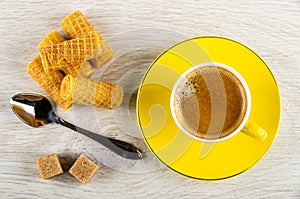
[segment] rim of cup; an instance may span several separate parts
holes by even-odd
[[[190,137],[196,140],[203,142],[210,142],[208,143],[219,142],[224,141],[234,136],[239,132],[240,132],[245,125],[249,118],[250,114],[252,101],[251,100],[251,95],[250,90],[245,80],[236,70],[229,66],[221,63],[215,62],[207,62],[205,63],[198,64],[194,66],[193,66],[188,69],[183,73],[180,76],[175,83],[172,89],[170,101],[170,108],[173,119],[180,130]],[[207,139],[198,137],[189,132],[182,126],[178,120],[175,112],[174,107],[175,94],[178,87],[182,82],[185,78],[186,75],[199,68],[203,67],[207,67],[207,66],[224,68],[224,69],[229,71],[230,72],[239,79],[245,91],[246,95],[247,103],[246,112],[242,121],[236,129],[231,133],[224,137],[223,137],[216,139]]]

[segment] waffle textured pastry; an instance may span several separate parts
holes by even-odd
[[[96,34],[100,35],[98,36],[104,41],[99,44],[97,48],[93,50],[92,55],[91,55],[86,59],[93,59],[94,66],[93,64],[93,66],[98,68],[108,61],[113,57],[114,53],[114,51],[109,47],[105,41],[84,15],[79,11],[75,11],[70,15],[64,18],[64,19],[61,23],[62,28],[73,38],[75,38],[85,36],[92,34]]]
[[[95,48],[88,58],[89,62],[93,64],[90,64],[95,68],[99,68],[101,67],[107,62],[114,56],[114,51],[108,46],[106,42],[102,42]]]
[[[84,15],[79,11],[76,11],[64,18],[64,20],[60,23],[63,29],[73,38],[75,38],[88,35],[97,32],[96,30]]]
[[[96,67],[101,67],[106,62],[112,58],[114,53],[102,37],[83,15],[80,11],[76,11],[65,18],[61,24],[64,29],[69,33],[72,38],[71,40],[67,40],[64,38],[55,30],[49,33],[40,43],[38,47],[40,55],[34,58],[28,65],[26,70],[32,77],[50,96],[58,104],[65,110],[71,106],[72,102],[72,98],[68,99],[62,99],[60,93],[60,87],[64,76],[67,75],[78,78],[77,82],[83,78],[86,78],[91,75],[94,71]],[[84,103],[103,107],[112,108],[118,106],[122,102],[123,90],[118,84],[113,88],[113,84],[103,83],[101,87],[95,83],[84,83],[84,85],[91,87],[95,87],[95,92],[87,90],[82,90],[82,92],[93,93],[101,90],[102,94],[97,94],[94,102],[86,102]],[[121,93],[121,97],[117,97],[112,99],[107,99],[114,96]],[[107,90],[109,89],[117,90],[117,92]],[[77,93],[73,99],[80,99],[80,97],[76,98]],[[107,92],[112,92],[110,97]],[[119,103],[114,99],[120,99]],[[86,79],[82,80],[88,82],[90,82]]]
[[[26,70],[37,83],[48,93],[51,98],[65,110],[67,110],[71,105],[71,101],[69,100],[65,100],[60,97],[60,89],[61,83],[64,77],[62,73],[59,71],[55,71],[51,72],[51,74],[46,73],[43,69],[43,66],[41,61],[40,56],[36,56],[27,66]]]
[[[66,40],[55,30],[45,36],[38,46],[38,49],[41,49]],[[70,66],[67,62],[63,61],[58,65],[51,65],[51,64],[46,56],[41,56],[41,59],[45,72],[49,73],[50,71],[54,71],[54,70],[70,68]]]
[[[71,100],[75,103],[96,106],[102,108],[111,109],[115,109],[119,107],[122,102],[123,96],[123,90],[121,85],[108,83],[105,82],[92,80],[84,78],[75,78],[70,75],[66,75],[62,81],[60,93],[62,98],[66,100]]]
[[[55,30],[53,30],[53,31],[47,34],[42,40],[39,44],[38,47],[38,49],[45,48],[43,47],[49,46],[53,44],[55,44],[66,40]]]
[[[49,72],[57,70],[61,70],[64,74],[71,74],[72,76],[76,76],[79,74],[82,76],[87,77],[91,75],[94,71],[95,69],[90,65],[86,63],[76,65],[72,65],[68,63],[64,60],[59,64],[57,65],[52,65],[49,61],[46,56],[41,56],[42,63],[44,68],[45,72],[49,73]],[[67,41],[55,30],[46,35],[45,37],[40,43],[37,49],[41,49],[64,41]]]
[[[72,65],[76,65],[80,64],[88,58],[90,58],[91,54],[92,53],[94,49],[96,49],[98,45],[100,45],[105,42],[100,36],[99,38],[99,34],[95,33],[96,34],[91,34],[83,37],[79,37],[74,39],[68,40],[55,44],[40,49],[40,54],[47,63],[48,67],[55,66],[61,66],[61,64],[65,62]],[[96,51],[99,53],[93,53],[91,58],[98,56],[100,56],[104,52],[100,51]],[[52,68],[55,69],[61,69],[59,68]],[[65,67],[64,65],[61,67]]]

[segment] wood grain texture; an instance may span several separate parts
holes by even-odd
[[[18,1],[2,0],[0,4],[0,65],[1,69],[0,78],[0,141],[0,198],[59,198],[139,198],[143,197],[152,198],[169,198],[173,197],[186,198],[300,198],[300,77],[300,36],[300,4],[299,0],[275,1],[228,1],[224,0],[202,1],[167,0],[163,1],[107,1],[82,1],[76,0],[54,1],[22,0]],[[66,162],[74,161],[77,156],[86,150],[78,135],[67,129],[55,125],[51,125],[36,129],[30,128],[24,125],[13,115],[8,103],[11,96],[19,92],[36,92],[45,94],[26,73],[25,67],[38,52],[37,45],[46,34],[54,29],[61,31],[58,23],[66,16],[77,9],[81,10],[101,33],[105,38],[109,39],[122,32],[146,27],[170,29],[191,37],[205,35],[214,35],[226,37],[239,41],[250,47],[262,57],[273,72],[278,81],[282,98],[282,119],[279,133],[269,153],[252,169],[231,179],[211,182],[201,181],[185,178],[165,168],[152,172],[140,174],[135,174],[123,172],[103,166],[88,185],[82,185],[69,175],[65,174],[46,181],[41,180],[35,164],[37,158],[53,152],[60,154]],[[114,132],[115,127],[111,125],[111,121],[104,111],[100,118],[107,131]],[[72,122],[79,124],[74,115],[74,111],[63,112],[58,108],[58,113],[64,118]],[[93,124],[85,123],[84,127],[89,128]]]

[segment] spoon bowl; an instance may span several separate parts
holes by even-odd
[[[21,94],[23,95],[18,94],[18,95],[13,96],[10,101],[11,107],[13,111],[22,121],[28,125],[35,127],[43,126],[46,124],[54,122],[52,121],[48,118],[49,113],[52,111],[52,106],[50,102],[44,97],[40,95],[32,94]]]
[[[121,156],[128,159],[142,159],[142,154],[139,149],[132,145],[126,142],[112,138],[106,137],[89,131],[76,126],[62,119],[55,114],[53,110],[52,106],[50,102],[47,98],[43,96],[38,94],[26,93],[22,93],[13,96],[10,101],[11,107],[14,113],[25,123],[30,126],[34,127],[38,127],[43,126],[49,123],[56,123],[71,129],[88,137],[94,140],[103,145],[112,151]]]

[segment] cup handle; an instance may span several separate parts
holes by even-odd
[[[250,121],[249,123],[248,121],[241,131],[242,132],[249,136],[253,138],[261,141],[265,141],[267,137],[268,133],[263,129],[259,126],[253,122]]]

